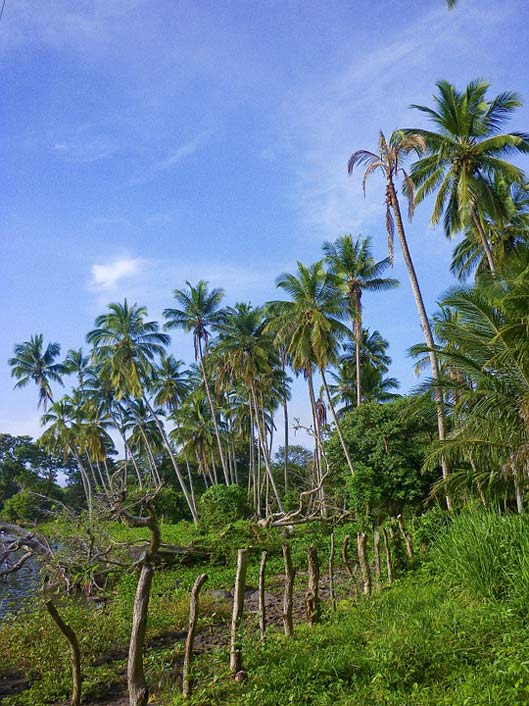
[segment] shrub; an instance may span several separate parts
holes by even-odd
[[[209,488],[201,497],[199,501],[199,512],[202,524],[207,527],[222,527],[230,523],[248,516],[249,512],[246,493],[245,489],[237,485],[217,485]]]

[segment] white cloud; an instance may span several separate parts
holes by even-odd
[[[91,273],[92,277],[91,282],[92,287],[100,291],[105,291],[113,289],[124,279],[132,277],[141,273],[143,262],[141,258],[134,258],[126,257],[116,259],[106,264],[94,264],[91,268]]]

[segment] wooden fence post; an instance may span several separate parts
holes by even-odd
[[[387,577],[388,585],[392,586],[393,578],[393,567],[391,555],[391,551],[389,537],[386,528],[382,529],[384,541],[385,555],[386,561]]]
[[[241,649],[239,637],[239,631],[243,613],[244,605],[246,576],[247,562],[247,549],[239,549],[238,551],[236,575],[235,582],[233,600],[233,608],[231,626],[230,655],[230,670],[235,674],[242,670],[242,664]]]
[[[293,618],[292,614],[293,608],[293,594],[295,574],[295,569],[293,568],[289,544],[283,544],[282,548],[285,570],[285,578],[283,604],[283,622],[285,635],[290,636],[293,634]]]
[[[259,571],[259,575],[258,594],[259,604],[258,608],[259,612],[259,628],[261,641],[265,641],[266,621],[265,587],[265,574],[267,555],[267,551],[263,551],[261,555],[261,559]]]
[[[329,594],[332,612],[336,610],[336,603],[334,587],[334,569],[335,547],[335,541],[334,532],[331,532],[330,539],[330,549],[328,566],[329,582]]]
[[[371,593],[371,578],[369,566],[367,559],[366,544],[366,534],[363,532],[357,532],[357,538],[358,558],[362,576],[363,584],[363,594],[369,596]]]
[[[375,587],[376,591],[381,591],[381,567],[380,544],[380,533],[378,527],[374,531],[374,560],[375,582]]]
[[[309,546],[307,551],[308,565],[308,588],[305,601],[306,617],[309,624],[312,625],[319,620],[320,616],[319,583],[320,574],[319,561],[317,551],[314,546]]]
[[[192,657],[194,640],[199,609],[199,594],[202,586],[208,578],[206,574],[202,574],[197,577],[192,588],[190,596],[189,623],[185,646],[185,650],[182,677],[182,692],[184,698],[190,698],[192,689],[190,675],[190,668]]]

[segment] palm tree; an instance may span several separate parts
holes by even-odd
[[[153,390],[155,392],[154,403],[161,406],[166,406],[170,411],[174,411],[190,392],[189,371],[181,369],[184,364],[182,360],[176,360],[173,355],[167,355],[163,354],[160,361],[160,365],[155,369],[152,382]]]
[[[118,401],[126,397],[143,401],[153,418],[164,441],[164,445],[195,523],[198,523],[198,517],[194,503],[180,470],[166,430],[149,400],[148,389],[157,359],[162,356],[170,339],[168,335],[160,332],[158,323],[154,321],[146,321],[147,309],[136,304],[129,306],[126,299],[123,304],[110,303],[108,313],[96,318],[96,328],[87,334],[87,341],[94,346],[94,361],[100,365],[100,374],[109,380]]]
[[[348,171],[351,175],[355,168],[362,166],[366,167],[363,177],[362,185],[365,191],[366,179],[377,170],[383,174],[386,184],[386,226],[388,234],[389,259],[393,261],[393,244],[395,225],[419,316],[421,327],[428,347],[433,380],[435,385],[436,411],[439,440],[443,440],[446,436],[445,414],[442,393],[438,386],[439,370],[434,341],[415,269],[408,246],[400,205],[394,181],[402,176],[405,196],[408,203],[408,216],[412,218],[414,207],[414,183],[402,166],[402,161],[411,150],[418,152],[425,148],[424,138],[415,134],[407,134],[402,131],[394,131],[388,142],[381,131],[380,136],[378,154],[364,149],[353,153],[348,162]],[[449,474],[447,462],[442,459],[442,477],[446,480]],[[451,510],[451,501],[447,495],[447,506]]]
[[[434,96],[436,109],[418,105],[411,106],[426,114],[437,127],[437,131],[418,129],[405,130],[406,134],[423,140],[422,157],[412,167],[411,176],[417,187],[416,202],[420,202],[433,192],[437,191],[431,222],[435,225],[443,218],[445,234],[450,237],[471,225],[479,236],[491,273],[496,269],[494,254],[484,224],[485,213],[495,220],[504,214],[504,202],[494,186],[499,178],[505,183],[524,182],[524,173],[502,158],[529,151],[529,135],[517,132],[499,133],[503,125],[521,103],[518,93],[504,92],[490,100],[487,95],[490,84],[480,79],[469,83],[462,93],[447,81],[437,81],[438,95]]]
[[[362,401],[371,401],[386,402],[399,396],[392,391],[399,388],[399,382],[393,377],[385,377],[391,363],[391,359],[387,353],[389,344],[376,329],[371,334],[368,329],[363,329],[360,355],[362,375]],[[340,357],[336,372],[331,371],[330,375],[333,381],[329,386],[334,402],[345,404],[338,413],[339,417],[356,406],[356,349],[350,355],[351,348],[357,349],[354,344],[344,346],[346,353]]]
[[[33,335],[29,340],[15,346],[14,351],[15,355],[8,362],[12,369],[10,375],[19,381],[14,385],[15,389],[25,387],[31,380],[37,385],[39,394],[38,408],[42,407],[45,412],[49,403],[53,403],[53,396],[50,382],[55,382],[62,385],[61,373],[63,372],[63,365],[54,362],[60,353],[60,343],[49,343],[44,350],[43,334]]]
[[[446,440],[432,453],[429,466],[435,462],[441,452],[455,461],[471,461],[475,480],[497,481],[502,476],[512,478],[518,509],[523,509],[520,482],[527,472],[529,377],[527,330],[527,315],[529,300],[529,259],[526,252],[522,257],[515,257],[508,260],[501,275],[495,276],[491,281],[481,280],[472,287],[459,287],[449,291],[441,303],[454,314],[439,319],[442,339],[448,343],[437,351],[449,368],[457,368],[461,378],[453,404],[454,429]],[[447,380],[447,386],[454,388],[454,380]]]
[[[270,322],[267,326],[276,333],[276,344],[285,346],[295,372],[303,372],[307,379],[312,412],[316,446],[315,460],[317,464],[321,451],[320,425],[318,421],[317,406],[313,383],[313,366],[317,367],[321,375],[327,399],[345,457],[352,475],[354,471],[330,395],[325,373],[325,369],[337,359],[338,340],[351,333],[342,322],[347,314],[343,298],[337,288],[335,278],[324,270],[322,260],[318,262],[308,267],[298,262],[298,274],[284,273],[276,279],[276,286],[284,290],[291,299],[287,301],[273,301],[268,304]]]
[[[64,372],[68,374],[76,374],[78,379],[79,386],[82,390],[84,384],[85,378],[89,370],[89,356],[84,355],[82,348],[76,349],[78,350],[72,349],[69,350],[62,365]]]
[[[494,265],[499,268],[506,259],[513,253],[527,246],[529,241],[529,184],[507,184],[500,179],[496,178],[494,188],[497,195],[503,202],[502,212],[494,220],[487,215],[483,213],[483,225],[494,256]],[[463,240],[454,248],[450,270],[460,281],[464,281],[474,270],[477,277],[490,270],[483,246],[472,225],[465,228]]]
[[[390,266],[389,258],[376,262],[372,254],[370,238],[358,238],[354,242],[350,234],[339,237],[334,243],[328,242],[323,243],[323,251],[331,272],[336,276],[343,287],[349,304],[350,315],[353,326],[356,356],[355,368],[356,376],[356,405],[360,405],[362,397],[361,384],[362,309],[362,291],[384,291],[397,287],[399,283],[397,279],[381,277],[382,273]]]
[[[249,401],[254,411],[259,441],[265,464],[266,473],[271,486],[280,512],[284,511],[281,499],[270,467],[270,446],[266,441],[266,429],[261,417],[265,404],[260,403],[260,398],[264,401],[264,390],[271,388],[274,365],[277,365],[277,356],[273,346],[273,335],[264,331],[264,320],[262,310],[247,304],[238,304],[225,312],[224,322],[219,326],[219,338],[216,349],[216,355],[220,363],[219,368],[233,386],[240,382],[249,391]]]
[[[209,329],[217,327],[223,318],[223,312],[219,309],[224,293],[221,289],[208,290],[208,283],[201,279],[195,287],[186,280],[187,290],[174,290],[173,295],[181,309],[169,308],[164,310],[163,314],[166,319],[165,329],[181,328],[186,332],[192,332],[194,345],[195,359],[199,362],[208,401],[211,411],[220,458],[226,484],[229,485],[229,475],[214,404],[210,386],[204,362],[207,355],[210,335]]]

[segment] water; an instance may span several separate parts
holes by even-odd
[[[39,583],[38,564],[34,558],[30,558],[21,569],[11,574],[4,578],[0,578],[0,622],[7,614],[16,612],[24,607],[31,599],[34,595]],[[9,537],[4,535],[0,544],[0,556],[3,552],[3,545],[11,540]],[[10,558],[11,563],[16,560],[13,554]],[[21,554],[19,552],[16,558],[20,558]]]

